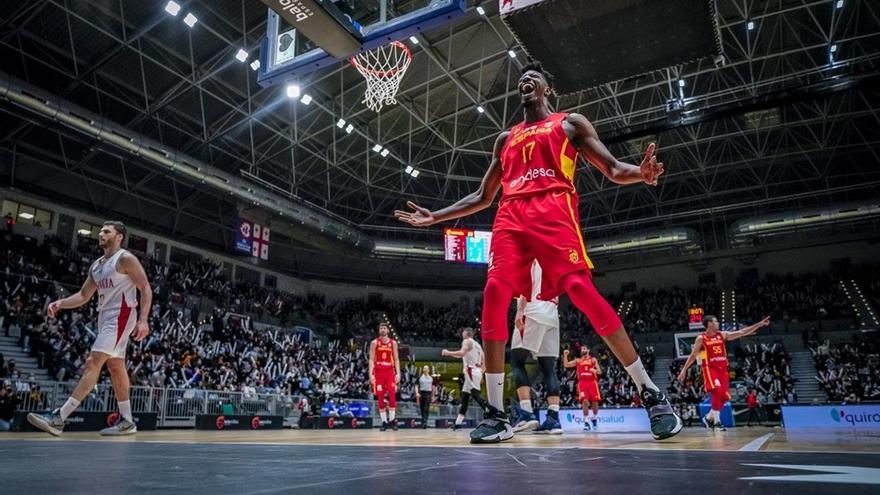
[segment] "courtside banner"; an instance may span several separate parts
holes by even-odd
[[[328,429],[332,430],[349,429],[369,429],[373,427],[373,422],[372,418],[359,418],[348,416],[341,416],[337,417],[321,417],[316,419],[317,423],[317,429]]]
[[[74,412],[67,420],[64,430],[65,432],[78,431],[98,431],[113,425],[116,421],[118,417],[118,412]],[[139,431],[157,430],[157,413],[133,413],[133,419]],[[13,430],[23,432],[40,431],[27,421],[27,412],[20,411],[16,413],[13,425]]]
[[[421,418],[413,418],[397,418],[399,428],[404,429],[415,429],[422,428],[423,423]]]
[[[196,429],[201,430],[250,430],[279,429],[283,429],[283,416],[241,415],[225,415],[207,414],[207,415],[196,415]]]
[[[598,431],[621,432],[650,432],[650,423],[646,410],[639,408],[623,408],[619,409],[599,409]],[[582,409],[560,409],[559,414],[560,422],[564,431],[571,432],[583,431],[584,425]],[[546,418],[546,410],[542,409],[539,413],[539,420],[542,424]]]
[[[832,405],[810,406],[786,405],[782,406],[782,413],[783,423],[786,429],[799,428],[853,429],[870,429],[875,430],[880,429],[880,404],[873,404],[869,405]]]
[[[441,429],[445,428],[449,428],[453,426],[455,422],[455,418],[441,418],[439,419],[435,419],[434,422],[435,427]],[[460,427],[465,428],[476,428],[476,421],[472,419],[465,419]]]
[[[499,11],[501,15],[509,14],[518,10],[548,1],[549,0],[499,0]]]

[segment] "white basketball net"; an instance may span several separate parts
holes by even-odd
[[[372,111],[379,112],[383,106],[397,103],[395,98],[402,78],[406,72],[412,60],[412,55],[408,47],[398,41],[394,41],[389,44],[354,55],[350,59],[351,64],[358,70],[365,79],[367,85],[363,101]]]

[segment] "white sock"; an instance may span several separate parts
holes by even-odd
[[[464,415],[460,414],[458,414],[456,419],[455,422],[456,425],[461,425],[463,422],[465,418]]]
[[[485,375],[487,384],[488,396],[488,403],[499,411],[504,411],[503,389],[504,385],[504,373],[486,373]]]
[[[394,421],[396,417],[396,409],[392,408],[390,409],[389,410],[389,421]]]
[[[65,403],[61,408],[60,412],[60,416],[62,420],[66,420],[76,409],[80,405],[80,401],[70,396]]]
[[[647,372],[640,358],[636,358],[638,359],[630,365],[625,367],[626,370],[635,383],[640,393],[646,387],[655,391],[660,390],[653,382]]]
[[[529,413],[533,413],[533,408],[530,399],[524,399],[526,400],[519,400],[520,408],[524,411]]]
[[[133,418],[131,408],[130,399],[125,401],[119,401],[118,403],[119,411],[123,418],[128,421],[133,423]]]
[[[720,425],[720,411],[712,410],[711,412],[713,420],[715,423],[719,423]]]
[[[385,409],[381,409],[383,410],[380,410],[380,417],[383,423],[385,423],[388,421],[387,414],[386,410]]]
[[[559,412],[560,408],[561,407],[557,404],[553,405],[549,405],[548,408],[549,410]]]

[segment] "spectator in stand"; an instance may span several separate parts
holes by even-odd
[[[13,387],[7,383],[0,389],[0,431],[9,431],[11,430],[14,417],[18,403],[17,395]]]

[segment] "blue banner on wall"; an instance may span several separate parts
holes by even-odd
[[[872,404],[870,405],[832,405],[810,406],[784,405],[782,409],[783,422],[786,429],[797,428],[856,429],[880,429],[880,404]]]
[[[235,251],[239,253],[249,255],[252,253],[253,237],[253,227],[252,223],[241,219],[236,222],[235,247]]]
[[[640,408],[621,408],[619,409],[600,409],[598,421],[599,431],[620,432],[650,432],[650,421],[644,409]],[[584,423],[582,409],[561,409],[559,413],[560,422],[564,431],[569,432],[583,431]],[[543,422],[546,418],[546,410],[539,411],[539,421]]]

